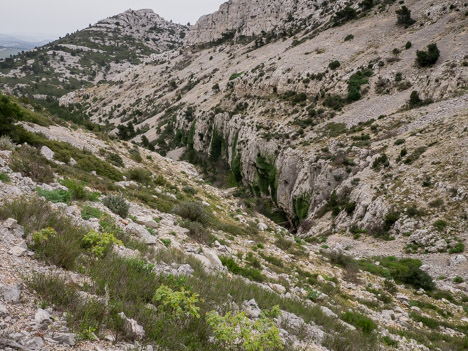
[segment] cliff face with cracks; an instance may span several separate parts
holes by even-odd
[[[311,37],[307,29],[285,40],[277,40],[259,47],[254,43],[222,43],[199,50],[187,49],[182,53],[172,52],[154,56],[146,64],[124,72],[115,78],[116,84],[97,86],[66,97],[89,106],[88,111],[93,120],[107,120],[115,125],[125,125],[131,120],[162,153],[184,146],[209,156],[213,151],[222,158],[254,193],[271,198],[288,216],[297,225],[307,219],[307,227],[300,229],[304,234],[314,235],[353,228],[370,232],[387,232],[402,223],[415,221],[404,214],[411,205],[426,207],[431,197],[438,196],[428,188],[419,188],[425,177],[438,177],[443,183],[449,169],[435,168],[424,158],[433,154],[434,162],[461,164],[461,173],[467,164],[456,152],[449,161],[432,146],[451,152],[462,146],[464,139],[441,139],[446,128],[460,129],[466,116],[466,88],[468,79],[465,61],[466,51],[461,44],[466,38],[463,14],[440,4],[432,5],[425,1],[417,1],[411,5],[412,15],[420,25],[407,28],[397,25],[395,11],[399,6],[379,6],[340,26],[324,26]],[[427,68],[415,64],[416,52],[435,41],[441,53],[437,63]],[[409,110],[408,102],[413,91],[417,92],[421,102]],[[446,213],[460,213],[461,209],[452,198],[446,198],[451,207]],[[466,191],[464,181],[454,182],[458,199]],[[390,218],[393,210],[402,213],[397,222]],[[430,226],[430,222],[419,221],[415,228]],[[404,197],[403,192],[418,193],[419,197]],[[462,227],[455,223],[457,233],[464,233]],[[334,60],[340,64],[336,69],[329,66]],[[439,196],[447,196],[441,184]],[[427,208],[435,217],[437,211]],[[461,179],[458,170],[454,179]],[[133,140],[139,143],[140,135]]]

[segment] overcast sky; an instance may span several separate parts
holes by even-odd
[[[16,34],[23,33],[29,36],[35,35],[40,39],[53,39],[86,27],[100,20],[122,12],[130,8],[135,9],[152,9],[167,20],[183,24],[194,23],[202,15],[216,11],[225,0],[7,0],[2,2],[0,14],[0,33],[9,34]]]

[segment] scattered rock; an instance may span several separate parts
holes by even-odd
[[[19,301],[21,293],[21,288],[18,284],[16,285],[7,285],[0,283],[0,296],[2,296],[4,300],[4,301],[9,302],[15,303]]]
[[[258,318],[261,314],[261,310],[255,300],[256,299],[252,299],[248,301],[244,301],[242,305],[242,308],[245,312],[247,317],[254,319]]]
[[[52,339],[62,344],[65,344],[70,346],[74,346],[75,344],[75,334],[71,333],[58,333],[53,336]]]
[[[42,149],[41,147],[40,152],[47,160],[52,161],[54,158],[54,154],[55,154],[51,149],[46,146],[42,146]]]
[[[142,339],[145,335],[145,332],[142,326],[141,326],[133,319],[127,318],[124,313],[125,312],[118,313],[124,322],[123,328],[128,335],[134,339],[138,340]]]
[[[35,316],[35,320],[37,324],[47,323],[48,324],[52,321],[50,315],[46,310],[39,308],[36,313]]]
[[[465,264],[468,262],[467,258],[463,255],[460,254],[460,255],[451,256],[449,260],[449,266],[456,266],[460,265]]]

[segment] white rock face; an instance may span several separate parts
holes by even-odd
[[[224,34],[236,32],[236,36],[251,36],[259,34],[263,32],[269,32],[278,27],[288,27],[288,25],[304,19],[311,15],[317,17],[320,12],[321,0],[314,2],[306,0],[229,0],[220,6],[219,10],[209,15],[202,16],[190,30],[187,36],[186,44],[190,45],[210,42],[222,38]]]
[[[41,153],[47,160],[52,161],[54,157],[54,153],[51,149],[46,146],[42,146],[41,150],[40,151]]]

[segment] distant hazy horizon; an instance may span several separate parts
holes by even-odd
[[[16,0],[3,4],[0,14],[0,33],[13,36],[23,40],[35,42],[45,40],[52,40],[84,28],[100,20],[125,11],[131,8],[135,10],[142,9],[151,9],[156,13],[168,20],[182,24],[195,23],[200,16],[216,11],[225,0],[103,0],[99,1],[91,0],[69,1],[59,0]]]

